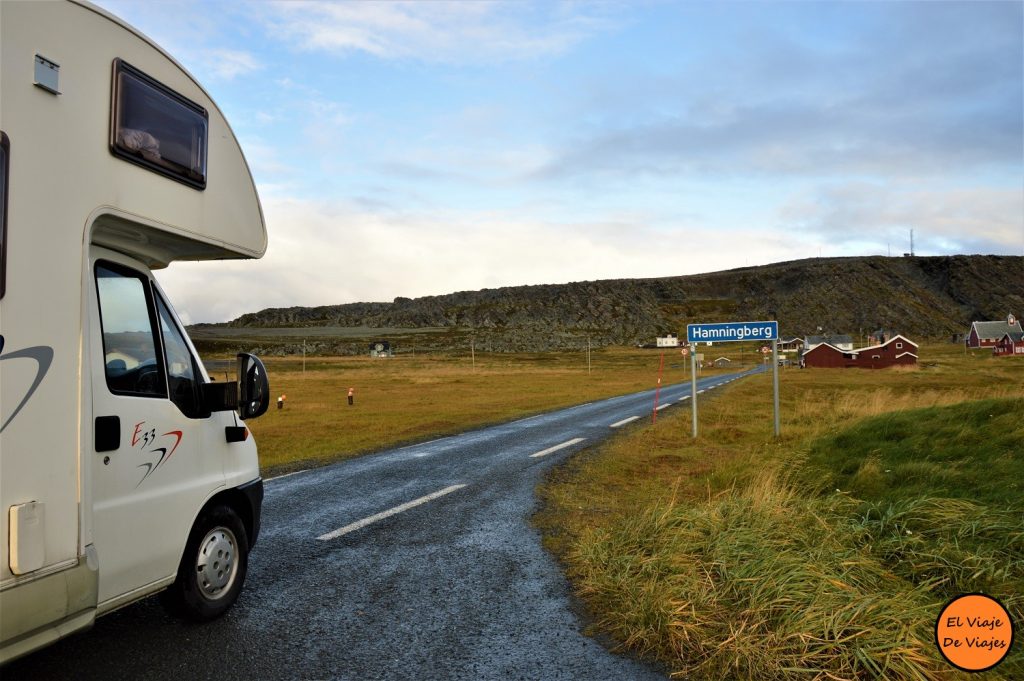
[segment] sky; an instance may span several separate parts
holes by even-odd
[[[223,321],[268,307],[329,305],[528,284],[682,275],[814,257],[902,254],[910,250],[911,229],[916,255],[974,253],[1024,255],[1024,2],[486,2],[370,2],[99,0],[99,4],[162,45],[204,85],[233,127],[253,172],[267,221],[270,247],[260,261],[175,264],[156,274],[186,323]]]

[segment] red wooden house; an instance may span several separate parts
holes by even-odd
[[[1004,335],[993,348],[993,354],[997,356],[1017,356],[1024,357],[1024,331],[1018,331],[1016,332],[1009,332]]]
[[[803,366],[810,367],[845,368],[868,368],[877,369],[900,365],[916,365],[918,345],[898,334],[884,343],[853,350],[844,350],[827,343],[820,344],[803,353],[801,360]]]
[[[1006,334],[1022,334],[1021,322],[1010,313],[1005,321],[973,321],[964,343],[969,348],[994,348],[1000,344]]]

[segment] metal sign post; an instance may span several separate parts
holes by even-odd
[[[773,385],[774,431],[776,438],[780,436],[779,394],[778,373],[778,321],[756,321],[709,324],[688,324],[687,329],[687,340],[695,349],[697,342],[704,342],[709,345],[714,342],[772,341]],[[691,366],[694,370],[691,385],[691,396],[693,419],[692,430],[693,438],[697,437],[698,430],[697,421],[697,395],[696,364],[697,356],[694,352]],[[766,346],[763,350],[768,351]]]
[[[697,354],[694,347],[691,351],[691,397],[692,419],[692,436],[695,440],[698,434],[697,407],[697,367],[696,369]]]
[[[780,419],[779,398],[778,345],[778,339],[773,339],[772,348],[773,376],[773,396],[774,418],[774,435],[777,439],[780,435]]]

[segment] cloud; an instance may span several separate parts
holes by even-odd
[[[714,174],[724,176],[879,174],[933,174],[1019,162],[1022,136],[1019,105],[1003,107],[1001,103],[977,101],[973,111],[957,112],[884,110],[845,102],[827,108],[814,101],[777,101],[738,105],[726,114],[709,117],[694,116],[685,111],[674,117],[654,118],[637,125],[602,132],[566,143],[558,154],[535,172],[536,179],[549,180],[584,175],[631,175],[635,173]]]
[[[803,243],[796,247],[785,235],[759,230],[715,231],[696,236],[682,224],[652,229],[624,214],[618,221],[559,223],[516,213],[469,211],[399,213],[392,211],[373,211],[345,202],[269,198],[264,204],[271,241],[266,257],[254,262],[177,263],[157,275],[185,322],[225,321],[266,307],[310,306],[365,301],[389,301],[398,296],[414,297],[513,285],[557,283],[596,279],[669,276],[811,256],[813,248]],[[755,256],[744,262],[734,248],[743,242]]]
[[[862,250],[872,244],[876,252],[886,252],[886,244],[894,245],[901,253],[907,245],[910,229],[914,229],[918,254],[971,253],[1024,254],[1024,190],[987,187],[923,188],[908,185],[894,186],[860,182],[825,186],[792,199],[779,211],[782,228],[795,233],[815,233],[821,241],[841,247],[852,246]]]
[[[528,59],[561,53],[608,25],[590,6],[591,14],[584,14],[577,5],[485,2],[369,2],[357,3],[275,2],[269,21],[296,48],[342,54],[362,52],[384,59],[407,59],[445,63],[471,63]]]
[[[748,10],[718,29],[725,34],[688,60],[682,57],[652,73],[596,82],[569,120],[597,122],[568,130],[555,145],[556,155],[534,173],[539,180],[673,174],[722,176],[930,175],[1011,165],[1019,168],[1024,132],[1024,38],[1020,30],[1022,15],[1020,4],[879,3],[853,6],[800,6],[792,25],[818,12],[847,12],[845,26],[839,30],[834,15],[821,37],[789,28],[784,9],[743,5]]]
[[[228,80],[257,71],[263,68],[263,64],[252,54],[245,51],[222,48],[202,50],[200,60],[204,66],[203,73],[213,78],[221,80]]]

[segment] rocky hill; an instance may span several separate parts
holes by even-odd
[[[686,323],[778,319],[782,336],[803,335],[818,331],[863,335],[883,326],[916,338],[941,338],[964,332],[972,320],[1004,318],[1009,312],[1024,316],[1024,256],[944,256],[940,257],[867,257],[810,259],[696,275],[649,279],[609,280],[491,289],[412,299],[400,297],[389,303],[356,303],[309,308],[275,308],[244,315],[226,325],[236,334],[244,328],[258,337],[260,329],[293,328],[297,337],[311,327],[367,327],[378,336],[386,329],[432,330],[418,335],[416,342],[436,347],[462,342],[471,333],[480,347],[498,351],[541,351],[584,347],[589,339],[594,346],[652,342],[655,336],[669,332],[685,335]],[[320,350],[344,352],[343,344],[326,344]],[[356,342],[352,350],[362,352],[365,345]]]

